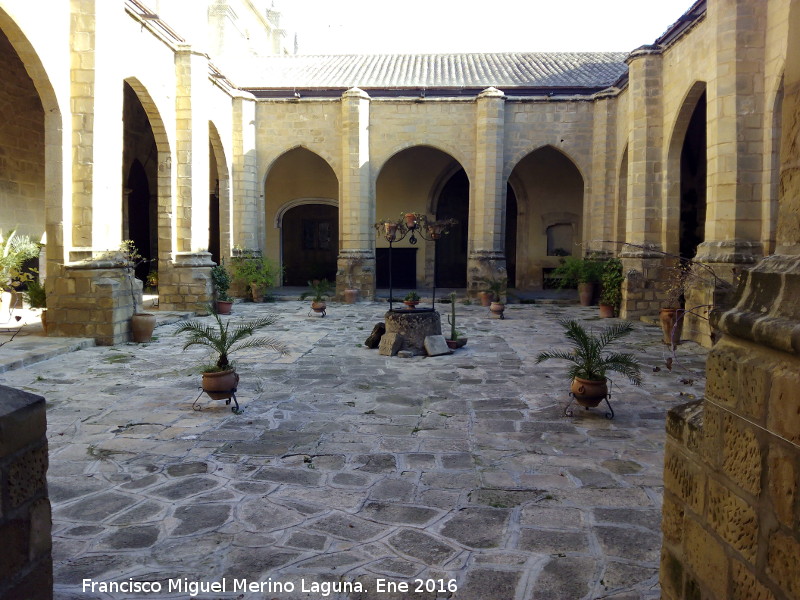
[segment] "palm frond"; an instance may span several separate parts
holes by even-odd
[[[282,355],[288,354],[288,347],[283,342],[271,337],[262,337],[260,338],[252,338],[241,342],[234,347],[231,347],[229,351],[230,353],[244,349],[251,348],[258,348],[265,347],[274,350]]]

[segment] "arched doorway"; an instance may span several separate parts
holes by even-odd
[[[314,279],[327,279],[335,282],[337,268],[336,263],[339,251],[338,179],[328,162],[316,153],[304,147],[298,147],[284,153],[273,162],[265,181],[265,206],[267,223],[274,223],[274,234],[268,229],[263,247],[265,254],[281,264],[284,269],[283,285],[306,286],[308,281]]]
[[[679,252],[681,257],[690,259],[695,256],[699,244],[703,242],[705,235],[706,207],[706,175],[707,171],[706,148],[706,92],[702,92],[691,115],[681,150],[680,163],[680,217]]]
[[[123,206],[123,228],[122,237],[133,241],[139,253],[145,259],[136,269],[136,277],[145,282],[151,270],[157,269],[158,248],[158,193],[158,151],[154,134],[147,114],[136,92],[129,83],[125,82],[123,100],[123,164],[126,186],[126,200]]]
[[[513,280],[516,288],[522,290],[538,290],[544,288],[548,274],[559,265],[562,255],[581,255],[582,249],[584,180],[575,163],[561,151],[551,146],[545,146],[532,152],[520,160],[512,171],[509,180],[513,181],[513,201],[510,192],[507,200],[506,227],[506,240],[510,235],[509,229],[516,213],[516,236],[514,253],[507,247],[507,260],[510,255],[513,259]]]
[[[336,277],[339,233],[338,226],[338,207],[329,205],[312,203],[295,206],[284,213],[281,224],[281,243],[283,255],[284,285],[291,286],[306,286],[308,281],[326,279],[334,283]]]
[[[217,162],[212,144],[209,141],[209,233],[208,250],[211,254],[211,258],[214,263],[219,264],[221,259],[220,224],[220,181],[218,173]]]
[[[518,211],[516,195],[511,185],[507,183],[507,188],[505,214],[505,248],[507,288],[516,288],[516,266],[517,244],[517,219]]]
[[[459,169],[447,182],[439,195],[436,213],[436,220],[455,219],[459,222],[450,232],[439,240],[436,245],[436,286],[448,288],[465,288],[467,283],[468,228],[469,214],[469,181],[464,169]]]

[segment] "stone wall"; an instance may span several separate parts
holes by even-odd
[[[663,599],[700,598],[711,600],[786,600],[800,598],[800,392],[800,341],[795,303],[779,299],[796,298],[800,290],[800,257],[771,257],[747,274],[735,308],[712,319],[724,336],[708,355],[706,400],[672,409],[668,418],[665,458],[661,582]]]
[[[3,545],[0,563],[0,598],[35,600],[52,599],[51,512],[47,491],[46,475],[48,466],[45,405],[44,398],[0,385],[0,539]]]

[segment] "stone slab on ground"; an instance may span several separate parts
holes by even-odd
[[[424,347],[428,356],[440,356],[452,353],[443,335],[438,335],[426,336],[424,340]]]

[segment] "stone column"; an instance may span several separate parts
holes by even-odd
[[[719,0],[716,5],[716,74],[707,86],[708,112],[708,190],[705,241],[699,245],[695,260],[711,267],[718,278],[696,277],[696,284],[686,292],[686,308],[700,307],[686,315],[685,336],[707,346],[712,344],[712,333],[708,320],[709,309],[731,300],[726,292],[742,270],[751,266],[763,252],[760,240],[762,228],[763,156],[771,150],[765,146],[763,121],[764,107],[764,78],[763,71],[767,14],[764,6],[744,0]]]
[[[256,130],[256,104],[252,95],[241,94],[233,98],[232,104],[233,116],[232,180],[233,212],[231,237],[233,246],[242,248],[255,249],[261,247],[259,230],[259,224],[264,221],[263,204],[259,202],[259,183],[257,173]]]
[[[475,170],[470,183],[471,193],[469,211],[470,217],[468,251],[468,293],[475,295],[482,287],[478,279],[482,277],[506,278],[506,260],[504,252],[505,238],[505,213],[506,183],[503,177],[505,122],[505,94],[491,86],[479,94],[477,99],[476,154]]]
[[[663,160],[662,147],[663,110],[661,93],[662,85],[662,63],[661,48],[656,46],[642,46],[631,53],[627,60],[629,67],[629,121],[628,173],[626,239],[627,244],[620,253],[626,278],[623,287],[621,317],[629,319],[658,311],[659,305],[655,283],[663,261],[661,217],[661,185]]]
[[[363,90],[352,88],[342,95],[342,171],[340,181],[339,216],[340,243],[337,264],[336,297],[342,297],[345,289],[359,289],[362,298],[373,299],[375,294],[375,274],[374,241],[372,225],[376,219],[370,165],[369,142],[370,98]]]
[[[52,526],[51,507],[47,490],[48,448],[46,434],[46,415],[45,398],[0,385],[0,538],[3,542],[3,562],[0,571],[0,598],[23,598],[31,600],[50,600],[53,596],[52,554],[51,531]]]
[[[591,191],[584,205],[583,226],[583,235],[587,250],[607,253],[615,255],[622,249],[621,244],[610,243],[618,240],[613,240],[616,197],[615,196],[617,173],[617,139],[616,130],[618,98],[610,94],[597,94],[597,99],[593,104],[592,183],[589,187]]]
[[[695,597],[717,600],[736,598],[796,599],[800,593],[800,397],[800,321],[797,299],[800,295],[800,148],[796,143],[800,137],[800,3],[793,3],[789,12],[788,42],[783,113],[777,254],[763,259],[753,269],[746,271],[732,309],[712,313],[712,323],[723,335],[708,355],[705,399],[671,411],[665,453],[664,502],[662,526],[664,536],[660,575],[662,597],[666,600]],[[723,1],[719,9],[731,8]]]

